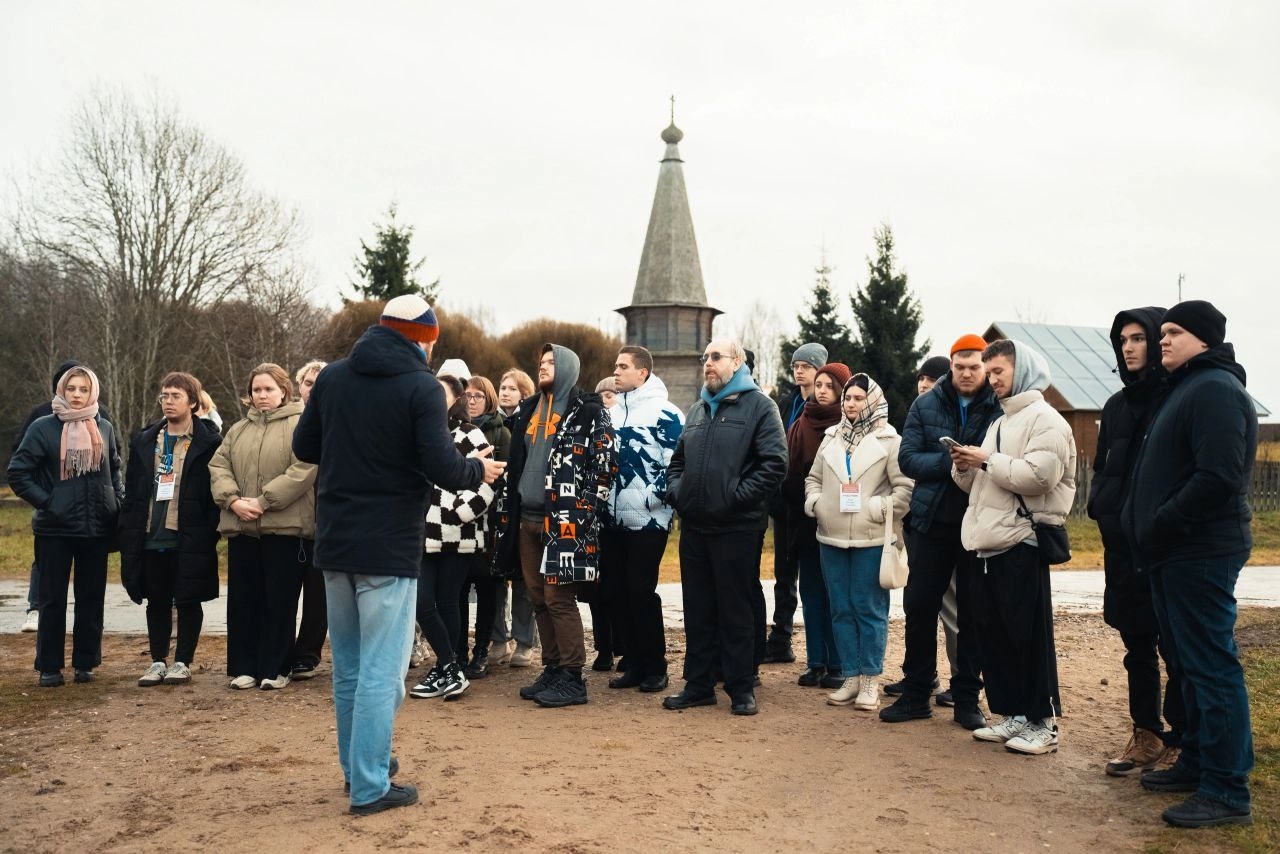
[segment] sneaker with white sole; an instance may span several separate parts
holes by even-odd
[[[533,648],[518,644],[516,650],[512,655],[509,662],[509,666],[515,668],[520,668],[532,666],[534,652]]]
[[[879,708],[879,690],[878,677],[863,674],[861,688],[853,704],[855,709],[866,711],[873,711]]]
[[[187,665],[181,662],[176,662],[173,666],[169,668],[163,679],[164,684],[171,685],[190,683],[191,673]]]
[[[443,676],[443,669],[437,664],[430,669],[420,682],[409,691],[410,696],[416,698],[432,698],[440,696],[439,684]]]
[[[827,696],[827,704],[835,706],[846,706],[854,703],[861,689],[861,676],[852,676],[845,679],[841,687]]]
[[[1005,743],[1019,735],[1027,725],[1027,721],[1019,717],[1005,716],[997,723],[991,726],[980,728],[972,731],[973,738],[977,740],[995,743]]]
[[[469,686],[470,682],[463,671],[455,661],[443,667],[442,675],[437,684],[440,696],[447,700],[457,700]]]
[[[241,675],[231,679],[228,686],[233,689],[240,690],[251,689],[257,687],[258,681],[253,676],[245,675]]]
[[[285,688],[290,682],[290,676],[282,674],[273,679],[263,679],[258,687],[262,690],[277,690]]]
[[[1031,755],[1040,755],[1058,751],[1058,734],[1057,727],[1044,720],[1025,724],[1019,734],[1005,742],[1006,750]]]
[[[137,683],[139,687],[151,687],[159,685],[164,681],[167,673],[166,663],[162,661],[154,661],[143,675],[139,679]]]
[[[39,623],[39,610],[32,609],[27,611],[25,619],[21,627],[21,632],[26,633],[37,632]]]

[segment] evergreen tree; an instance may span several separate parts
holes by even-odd
[[[438,294],[439,279],[425,285],[419,282],[415,275],[425,263],[425,257],[415,262],[411,260],[410,245],[414,230],[412,226],[401,226],[396,221],[396,204],[391,204],[388,210],[386,222],[376,226],[376,240],[372,248],[361,239],[361,253],[353,259],[355,270],[360,280],[351,282],[357,299],[383,302],[404,294],[419,294],[434,305]]]
[[[795,339],[783,338],[780,344],[781,357],[778,378],[778,395],[780,399],[791,393],[795,386],[792,380],[791,359],[793,353],[802,343],[817,342],[828,348],[828,362],[842,362],[857,371],[854,360],[857,353],[856,343],[851,339],[848,328],[839,320],[839,302],[833,293],[830,281],[831,268],[823,258],[821,265],[815,269],[816,278],[807,307],[807,312],[798,315],[799,332]]]
[[[869,282],[854,294],[851,301],[855,320],[859,333],[860,358],[854,372],[865,372],[883,388],[889,407],[889,419],[896,427],[901,428],[908,408],[916,396],[915,372],[929,349],[928,341],[918,348],[915,344],[921,324],[921,308],[918,300],[910,294],[906,273],[894,271],[894,242],[891,227],[884,223],[875,233],[876,259],[868,258]]]

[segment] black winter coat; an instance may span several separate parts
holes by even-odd
[[[28,428],[18,449],[11,459],[7,471],[8,482],[15,493],[35,508],[32,518],[32,530],[35,535],[83,538],[114,537],[123,489],[121,478],[121,462],[111,423],[98,415],[97,424],[104,446],[104,459],[100,470],[63,480],[60,475],[60,449],[63,424],[54,414],[38,419]]]
[[[1257,416],[1253,400],[1245,389],[1245,370],[1235,361],[1233,345],[1224,342],[1192,358],[1168,377],[1169,391],[1147,430],[1135,467],[1131,492],[1122,513],[1138,567],[1156,567],[1167,561],[1239,555],[1251,551],[1251,510],[1247,500],[1257,441]]]
[[[174,599],[179,604],[210,601],[219,597],[218,559],[217,553],[219,510],[212,497],[208,464],[222,440],[222,436],[202,419],[193,419],[191,443],[183,462],[178,491],[178,574]],[[135,603],[141,604],[144,597],[142,559],[154,489],[155,449],[158,435],[165,423],[161,421],[140,430],[130,441],[129,465],[126,471],[126,493],[119,519],[119,537],[121,552],[121,579],[126,592]]]
[[[293,438],[293,453],[300,461],[318,463],[316,518],[315,565],[323,570],[384,576],[418,577],[425,540],[425,519],[432,481],[451,491],[475,490],[483,480],[483,464],[458,454],[448,423],[443,389],[428,368],[422,351],[397,331],[377,325],[368,328],[346,357],[321,370]]]
[[[706,401],[699,400],[688,410],[685,426],[667,470],[667,501],[680,515],[682,525],[707,533],[721,533],[764,530],[768,524],[770,498],[777,492],[787,471],[788,451],[782,420],[776,404],[757,389],[728,396],[720,403],[714,418]]]
[[[965,426],[960,425],[960,402],[948,371],[929,391],[915,399],[910,406],[903,429],[898,461],[901,471],[915,480],[907,523],[917,531],[928,532],[934,523],[937,511],[949,490],[956,490],[951,499],[966,507],[969,499],[954,483],[951,476],[952,461],[949,454],[938,439],[947,435],[964,445],[981,446],[989,426],[1003,413],[989,384],[984,384],[970,403]]]
[[[1160,362],[1159,329],[1165,308],[1147,307],[1117,313],[1110,335],[1117,361],[1117,371],[1125,387],[1107,399],[1102,411],[1088,502],[1088,515],[1097,522],[1103,543],[1105,572],[1104,619],[1112,627],[1126,633],[1156,633],[1158,626],[1151,600],[1150,580],[1145,573],[1137,572],[1121,521],[1121,511],[1130,487],[1132,470],[1144,434],[1154,412],[1167,393],[1166,376]],[[1147,336],[1147,363],[1144,371],[1135,374],[1125,367],[1119,336],[1122,327],[1135,322],[1142,326]]]

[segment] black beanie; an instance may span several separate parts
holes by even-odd
[[[950,365],[949,358],[941,356],[934,356],[929,358],[922,363],[917,373],[917,379],[923,376],[935,381],[948,372]]]
[[[1200,300],[1189,300],[1176,304],[1163,315],[1162,323],[1174,323],[1193,335],[1209,346],[1218,346],[1224,342],[1226,331],[1226,318],[1211,302]]]

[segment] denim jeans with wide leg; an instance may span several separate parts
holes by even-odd
[[[350,804],[364,805],[380,799],[390,789],[389,768],[394,717],[405,696],[404,680],[413,643],[417,578],[324,572],[333,673],[332,677],[340,764],[350,787]]]
[[[1199,794],[1245,809],[1250,807],[1248,777],[1255,761],[1248,698],[1234,633],[1237,613],[1234,591],[1238,575],[1247,558],[1247,552],[1231,556],[1162,561],[1151,569],[1153,600],[1162,635],[1166,642],[1169,668],[1181,678],[1186,720],[1179,765],[1200,775]]]
[[[838,674],[844,678],[862,675],[877,676],[882,673],[888,634],[889,592],[879,585],[879,568],[883,547],[843,548],[820,544],[821,566],[829,597],[834,639],[842,667]]]

